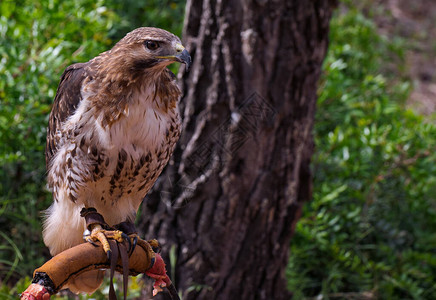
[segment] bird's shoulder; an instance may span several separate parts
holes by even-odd
[[[57,151],[57,145],[59,141],[59,136],[56,132],[61,129],[62,124],[72,115],[73,115],[82,99],[81,90],[84,81],[92,78],[92,75],[89,67],[88,69],[89,62],[85,63],[76,63],[66,68],[61,77],[49,118],[49,122],[47,131],[46,158],[47,170],[49,167],[49,163]]]

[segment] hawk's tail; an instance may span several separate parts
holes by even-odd
[[[83,233],[86,228],[84,219],[80,215],[80,207],[71,201],[64,200],[56,201],[44,212],[43,237],[45,245],[49,248],[51,255],[55,256],[61,252],[77,245],[83,243]]]

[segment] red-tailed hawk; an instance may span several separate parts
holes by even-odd
[[[144,27],[130,32],[111,49],[85,63],[79,63],[69,66],[62,75],[50,116],[47,138],[46,157],[49,187],[53,190],[54,202],[46,212],[43,235],[44,241],[53,256],[84,241],[85,222],[80,213],[82,208],[94,208],[101,214],[108,225],[112,226],[125,221],[133,222],[140,204],[169,160],[180,134],[180,124],[177,104],[181,94],[173,74],[165,67],[174,62],[181,62],[189,65],[191,61],[179,38],[163,29]],[[101,271],[93,271],[84,274],[66,286],[75,292],[92,292],[101,284]]]

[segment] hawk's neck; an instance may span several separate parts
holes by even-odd
[[[102,126],[111,126],[121,118],[128,116],[131,109],[139,104],[145,106],[152,107],[162,113],[167,113],[171,110],[175,109],[181,93],[175,81],[175,77],[168,68],[160,69],[144,69],[142,73],[135,72],[131,72],[123,67],[118,67],[111,70],[104,68],[100,69],[96,76],[87,80],[82,87],[82,97],[88,101],[91,102],[100,118]]]

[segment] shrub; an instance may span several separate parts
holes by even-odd
[[[40,211],[48,207],[50,195],[45,189],[45,168],[44,153],[46,129],[50,107],[56,92],[56,87],[63,69],[73,62],[86,60],[105,49],[113,42],[105,36],[117,17],[98,2],[87,0],[63,1],[58,0],[48,1],[37,1],[22,0],[18,1],[2,1],[0,5],[0,63],[0,166],[0,238],[3,246],[0,255],[0,277],[7,281],[15,272],[20,276],[31,273],[35,266],[43,262],[44,247],[41,242]]]
[[[332,19],[330,38],[331,42],[324,68],[324,77],[321,84],[315,128],[316,153],[313,159],[314,186],[313,201],[305,205],[303,216],[297,226],[295,236],[292,241],[290,260],[288,268],[289,288],[294,294],[296,299],[313,296],[322,295],[321,299],[350,297],[358,295],[384,299],[436,299],[436,260],[433,253],[436,248],[436,127],[405,108],[403,104],[408,95],[409,85],[408,81],[394,80],[388,75],[382,75],[383,68],[393,55],[401,63],[403,49],[401,44],[393,44],[377,33],[374,23],[351,7],[344,13],[339,13]]]

